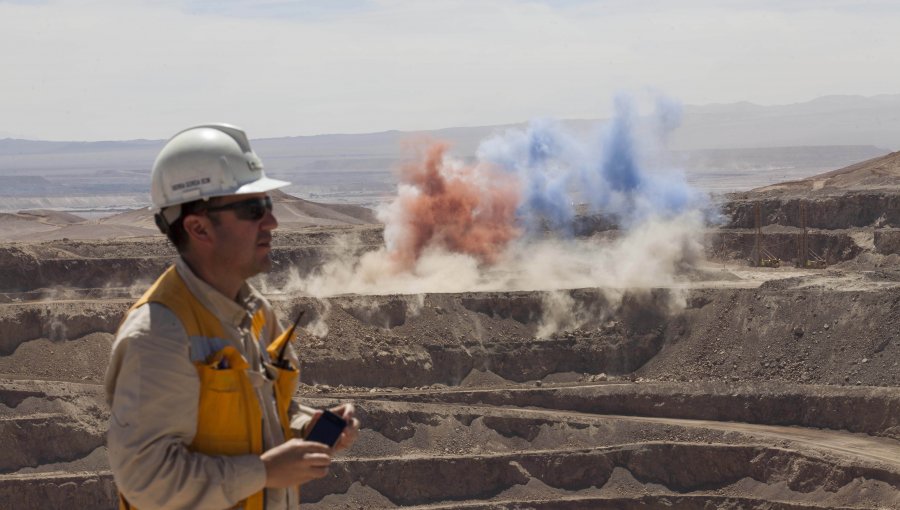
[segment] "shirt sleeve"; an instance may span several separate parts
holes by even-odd
[[[290,426],[295,438],[305,438],[307,432],[306,428],[316,410],[316,409],[298,404],[296,401],[292,401],[290,410],[291,414],[291,422]]]
[[[108,436],[108,456],[118,489],[132,505],[142,509],[173,508],[228,508],[265,487],[265,467],[258,455],[212,456],[189,451],[187,447],[193,440],[196,433],[200,385],[197,370],[190,360],[189,343],[183,327],[175,315],[161,304],[149,303],[132,311],[120,328],[114,343],[106,383],[111,412]]]

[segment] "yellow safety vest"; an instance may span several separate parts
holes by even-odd
[[[262,423],[262,411],[247,372],[250,363],[233,347],[226,346],[203,361],[195,361],[200,381],[197,429],[193,442],[188,446],[189,450],[209,455],[261,454],[263,450]],[[189,337],[224,338],[221,323],[189,290],[173,265],[164,273],[132,307],[130,311],[148,302],[160,303],[172,311],[179,318]],[[299,374],[295,365],[288,369],[274,368],[277,374],[274,384],[276,404],[279,418],[286,440],[292,437],[288,411]],[[250,496],[235,507],[247,510],[262,510],[264,505],[264,490]],[[287,331],[265,348],[271,359],[275,358],[282,345],[290,339]],[[260,309],[252,318],[252,331],[257,340],[265,324],[265,313]],[[136,510],[119,493],[119,509]]]

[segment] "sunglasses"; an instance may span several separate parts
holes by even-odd
[[[219,206],[207,207],[203,209],[207,212],[215,212],[227,210],[233,210],[238,219],[250,221],[257,221],[261,219],[274,208],[271,198],[267,196],[260,198],[254,198],[227,204]]]

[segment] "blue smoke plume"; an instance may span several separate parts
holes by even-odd
[[[570,231],[576,214],[573,196],[587,205],[589,213],[609,216],[624,228],[630,228],[652,217],[670,217],[692,209],[704,209],[708,206],[706,197],[689,186],[680,170],[672,168],[649,168],[643,156],[662,147],[668,134],[680,125],[681,106],[672,100],[658,99],[653,115],[648,119],[638,118],[632,97],[622,95],[616,98],[614,116],[606,128],[586,137],[576,136],[557,121],[550,119],[532,120],[525,130],[512,130],[483,142],[478,149],[478,159],[516,173],[523,184],[523,198],[517,214],[527,229],[534,231],[545,225],[555,230]]]
[[[518,216],[530,230],[538,230],[543,220],[553,229],[566,229],[570,227],[575,215],[575,209],[569,191],[576,170],[572,164],[583,159],[582,149],[574,138],[567,133],[562,125],[553,119],[536,119],[531,122],[526,131],[512,130],[501,136],[484,141],[479,148],[479,159],[492,163],[517,174],[523,183],[523,199],[518,211]]]

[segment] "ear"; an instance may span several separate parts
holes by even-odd
[[[193,242],[200,244],[211,244],[213,240],[213,231],[211,223],[205,216],[195,215],[190,215],[183,219],[184,229]]]

